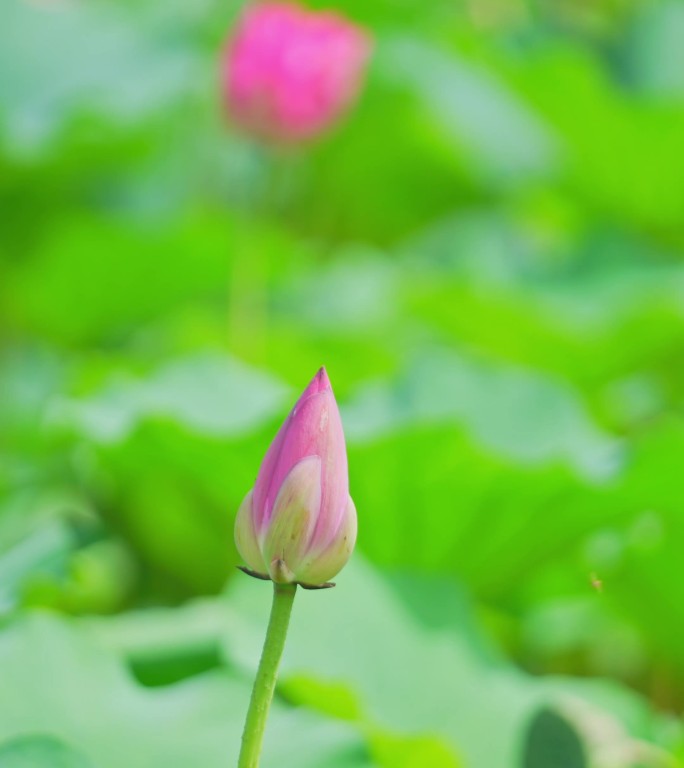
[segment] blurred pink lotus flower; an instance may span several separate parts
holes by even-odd
[[[340,416],[326,371],[321,368],[299,399],[274,439],[261,465],[255,486],[247,495],[238,512],[235,527],[235,540],[238,551],[253,574],[280,583],[297,583],[307,586],[321,586],[340,571],[349,558],[355,544],[357,529],[356,509],[348,493],[348,473],[345,443]]]
[[[366,32],[339,14],[331,11],[314,12],[289,2],[258,2],[248,5],[226,47],[223,63],[224,88],[229,112],[235,123],[251,134],[266,140],[291,143],[313,138],[337,121],[354,100],[359,90],[371,46],[370,37]]]

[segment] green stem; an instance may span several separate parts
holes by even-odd
[[[275,687],[278,669],[283,650],[293,603],[297,587],[296,584],[274,584],[273,601],[269,623],[244,728],[238,768],[258,768],[266,722]]]

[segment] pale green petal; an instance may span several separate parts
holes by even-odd
[[[294,575],[306,552],[320,508],[321,500],[321,462],[318,456],[310,456],[297,463],[286,477],[277,495],[263,545],[264,560],[268,564],[269,574],[274,581],[287,582],[296,580]]]
[[[356,509],[351,497],[349,497],[343,520],[335,537],[325,550],[310,560],[305,560],[295,574],[295,580],[305,584],[320,585],[330,580],[342,569],[349,559],[354,548],[357,535],[357,516]]]
[[[258,540],[254,529],[252,509],[253,488],[247,495],[243,501],[236,516],[234,534],[236,547],[248,568],[265,576],[269,572],[260,549]]]

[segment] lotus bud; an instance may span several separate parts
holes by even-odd
[[[251,135],[269,141],[294,143],[313,138],[336,121],[354,100],[359,90],[370,48],[370,39],[366,32],[339,14],[331,11],[314,12],[290,2],[257,2],[248,5],[227,43],[223,59],[223,87],[228,111],[233,122]]]
[[[326,371],[321,368],[299,399],[272,442],[261,465],[254,488],[247,494],[236,516],[235,539],[237,549],[253,575],[279,583],[297,583],[307,587],[331,586],[326,583],[339,572],[348,560],[355,545],[357,526],[356,509],[349,495],[347,456],[340,415]]]

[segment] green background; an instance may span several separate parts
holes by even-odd
[[[221,100],[219,56],[241,6],[231,1],[2,0],[0,15],[0,762],[1,768],[216,768],[235,765],[240,732],[268,613],[269,586],[239,574],[232,536],[233,517],[281,420],[320,365],[326,365],[342,411],[349,451],[351,489],[359,514],[359,546],[333,591],[299,593],[265,746],[263,768],[673,768],[684,764],[684,112],[684,2],[647,0],[337,0],[334,6],[370,30],[375,48],[360,102],[328,136],[292,151],[272,151],[232,132]]]

